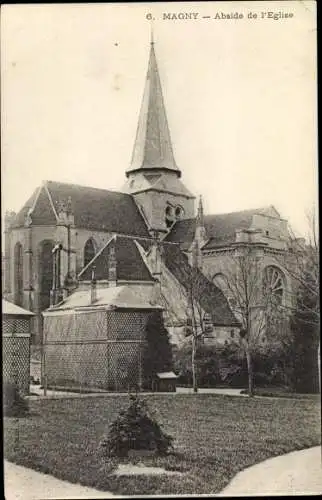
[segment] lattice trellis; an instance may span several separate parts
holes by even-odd
[[[11,317],[7,318],[5,318],[2,323],[3,333],[29,333],[30,331],[30,320],[26,318],[22,318],[18,317],[17,318]]]
[[[45,323],[45,333],[46,337],[45,350],[45,369],[48,385],[69,385],[73,387],[92,387],[114,390],[127,390],[141,385],[142,357],[142,352],[145,336],[145,327],[150,314],[140,311],[110,311],[106,312],[102,311],[75,313],[71,310],[70,314],[47,316]]]
[[[76,313],[75,316],[75,338],[80,339],[88,340],[93,339],[106,339],[106,315],[105,311],[94,311],[96,312]]]
[[[21,393],[25,394],[29,393],[30,369],[30,340],[29,336],[15,336],[3,335],[2,339],[3,347],[3,383],[11,383],[17,385]]]
[[[63,386],[68,385],[75,387],[89,387],[106,388],[107,382],[106,342],[98,343],[71,343],[65,344],[51,344],[46,346],[45,363],[45,367],[47,375],[47,381],[49,385]]]
[[[58,340],[63,341],[67,341],[74,330],[74,314],[65,314],[67,315],[48,316],[44,318],[44,334],[45,342],[57,341]]]
[[[116,391],[127,390],[140,387],[142,380],[141,381],[142,373],[141,374],[142,364],[141,360],[143,343],[139,342],[108,342],[108,372],[109,388]]]
[[[108,339],[112,340],[136,340],[140,341],[143,340],[145,328],[150,315],[149,313],[138,311],[112,311],[107,313],[107,319]]]

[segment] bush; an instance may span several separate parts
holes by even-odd
[[[216,354],[216,347],[200,344],[197,348],[196,357],[197,379],[199,387],[213,387],[221,383],[221,378],[219,370],[218,358]],[[192,354],[192,350],[191,345],[185,345],[175,353],[175,365],[174,363],[175,370],[179,375],[178,383],[182,385],[192,385],[192,362],[191,358]]]
[[[151,390],[152,388],[155,377],[158,372],[165,372],[173,370],[172,352],[172,348],[168,331],[165,327],[161,314],[157,312],[151,315],[146,326],[146,341],[143,356],[143,385],[146,390]]]
[[[231,344],[226,346],[209,346],[201,344],[198,348],[196,357],[197,365],[197,379],[199,387],[215,387],[219,385],[234,388],[245,388],[248,384],[248,377],[246,359],[239,347]],[[252,357],[253,364],[254,382],[255,386],[282,386],[287,385],[287,380],[285,364],[282,354],[274,352],[257,350]],[[192,385],[191,349],[191,345],[185,345],[175,353],[175,369],[179,376],[178,383],[182,385]]]
[[[107,436],[104,436],[100,444],[100,447],[105,457],[127,457],[129,450],[148,450],[157,452],[161,455],[166,454],[172,446],[173,438],[162,430],[160,426],[149,414],[146,403],[135,396],[130,396],[130,404],[126,411],[121,411],[115,420],[110,424]]]
[[[18,388],[15,384],[11,383],[5,383],[4,386],[3,394],[4,412],[4,416],[11,417],[21,417],[25,416],[29,413],[29,409],[27,400],[21,395]]]

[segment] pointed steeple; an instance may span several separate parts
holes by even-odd
[[[202,198],[200,195],[199,199],[198,210],[196,220],[195,233],[193,242],[191,246],[192,260],[192,265],[202,270],[203,266],[203,259],[202,248],[205,244],[207,240],[206,230],[204,223],[204,215]]]
[[[144,92],[141,106],[137,131],[130,168],[126,172],[127,178],[131,172],[140,171],[146,171],[153,172],[166,170],[175,172],[179,178],[181,173],[177,166],[174,158],[170,135],[164,103],[154,47],[153,33],[151,32],[150,54],[147,74]]]
[[[204,217],[203,206],[202,197],[200,194],[199,200],[197,216],[196,221],[196,225],[199,226],[204,226]]]

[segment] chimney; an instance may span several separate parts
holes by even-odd
[[[91,283],[90,288],[90,303],[92,304],[96,302],[97,300],[97,288],[96,283],[95,270],[96,266],[93,266],[92,271]]]
[[[150,270],[152,275],[155,279],[160,280],[161,278],[161,270],[162,250],[160,240],[159,241],[160,236],[158,232],[157,231],[153,231],[152,236],[153,238],[153,242],[149,253]]]
[[[110,245],[109,247],[108,262],[108,278],[109,286],[116,286],[117,284],[117,271],[116,250],[116,237],[115,235],[114,240]]]

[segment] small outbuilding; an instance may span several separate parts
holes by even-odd
[[[29,394],[30,370],[30,342],[32,327],[32,323],[33,313],[3,299],[2,302],[2,347],[3,351],[2,355],[3,363],[3,384],[11,383],[17,386],[21,394]]]
[[[155,378],[154,385],[154,390],[157,392],[176,392],[176,388],[177,376],[172,370],[171,372],[167,372],[157,373]]]
[[[146,341],[146,326],[152,313],[162,314],[162,308],[149,302],[152,293],[151,286],[140,285],[132,286],[125,285],[114,287],[97,289],[95,302],[91,302],[89,290],[76,291],[62,303],[44,312],[44,364],[43,368],[47,379],[48,387],[62,387],[94,389],[102,389],[114,391],[128,391],[141,386],[143,382],[143,354]]]
[[[146,361],[148,342],[148,332],[152,319],[158,317],[161,323],[164,308],[157,303],[155,290],[159,286],[144,262],[137,242],[129,237],[114,235],[79,274],[77,287],[70,295],[43,312],[44,322],[42,370],[44,381],[48,387],[69,388],[80,390],[96,390],[121,391],[142,390],[151,376]]]

